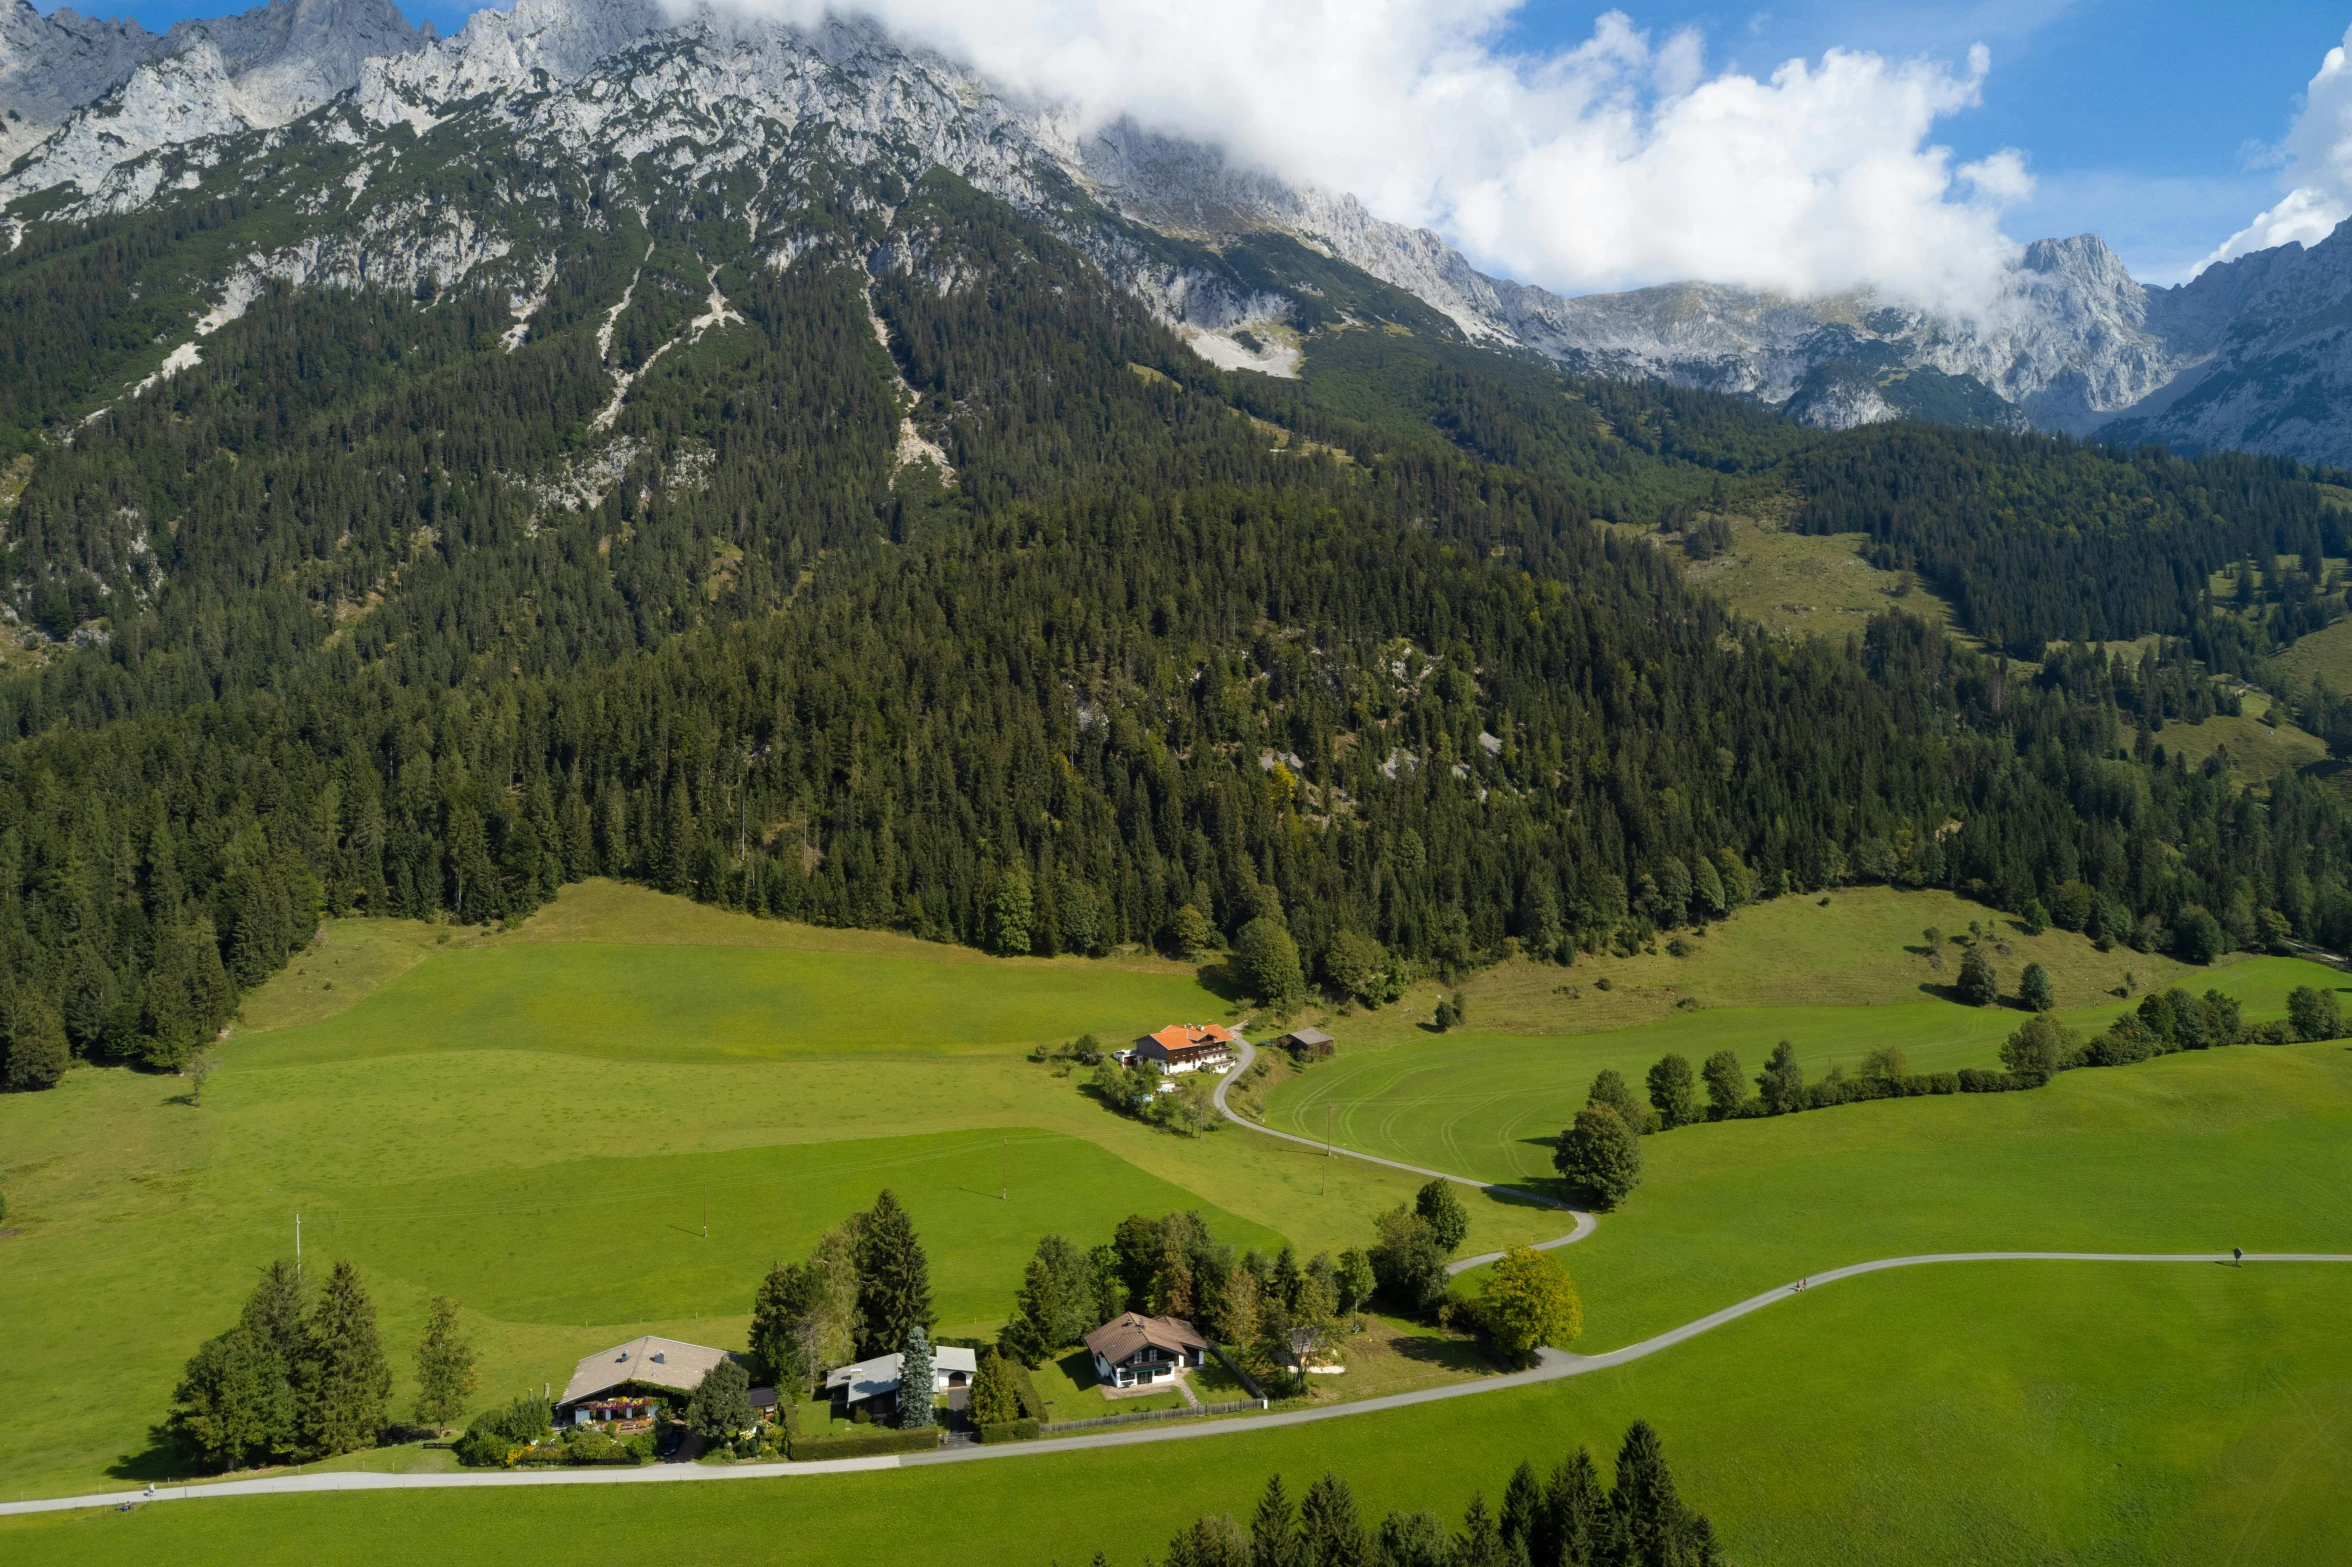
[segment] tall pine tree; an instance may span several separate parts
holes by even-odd
[[[321,1458],[374,1446],[384,1426],[392,1379],[380,1343],[375,1312],[351,1261],[338,1261],[311,1317],[305,1350],[296,1367],[294,1380],[301,1445],[307,1455]]]
[[[856,1353],[861,1359],[902,1349],[912,1329],[929,1329],[935,1321],[929,1285],[927,1258],[917,1239],[911,1221],[891,1190],[883,1190],[861,1224],[857,1249],[857,1312]]]

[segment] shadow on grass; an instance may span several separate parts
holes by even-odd
[[[1497,1363],[1481,1352],[1476,1341],[1401,1334],[1391,1341],[1391,1346],[1399,1358],[1418,1364],[1467,1376],[1490,1375],[1501,1369]]]
[[[145,1483],[178,1482],[202,1476],[185,1452],[174,1443],[163,1425],[151,1427],[147,1435],[148,1445],[144,1450],[119,1457],[104,1471],[112,1478]]]

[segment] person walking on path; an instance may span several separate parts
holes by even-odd
[[[2241,1247],[2233,1247],[2233,1260],[2235,1266],[2242,1267],[2243,1251]]]

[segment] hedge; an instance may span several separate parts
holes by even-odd
[[[1022,1418],[1016,1420],[985,1425],[978,1427],[978,1438],[983,1443],[1036,1440],[1041,1435],[1042,1423],[1035,1418]]]
[[[938,1426],[906,1430],[880,1430],[871,1435],[859,1433],[818,1436],[794,1436],[789,1447],[789,1457],[796,1462],[859,1457],[930,1450],[938,1446],[943,1433]]]

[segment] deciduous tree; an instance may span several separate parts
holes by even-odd
[[[1538,1346],[1567,1347],[1581,1333],[1582,1315],[1581,1300],[1565,1268],[1552,1254],[1514,1245],[1496,1262],[1481,1298],[1480,1319],[1490,1337],[1507,1357],[1524,1362]]]
[[[1560,1137],[1554,1156],[1555,1167],[1566,1180],[1588,1192],[1602,1208],[1614,1208],[1640,1183],[1642,1159],[1638,1136],[1611,1107],[1599,1104],[1588,1104]]]

